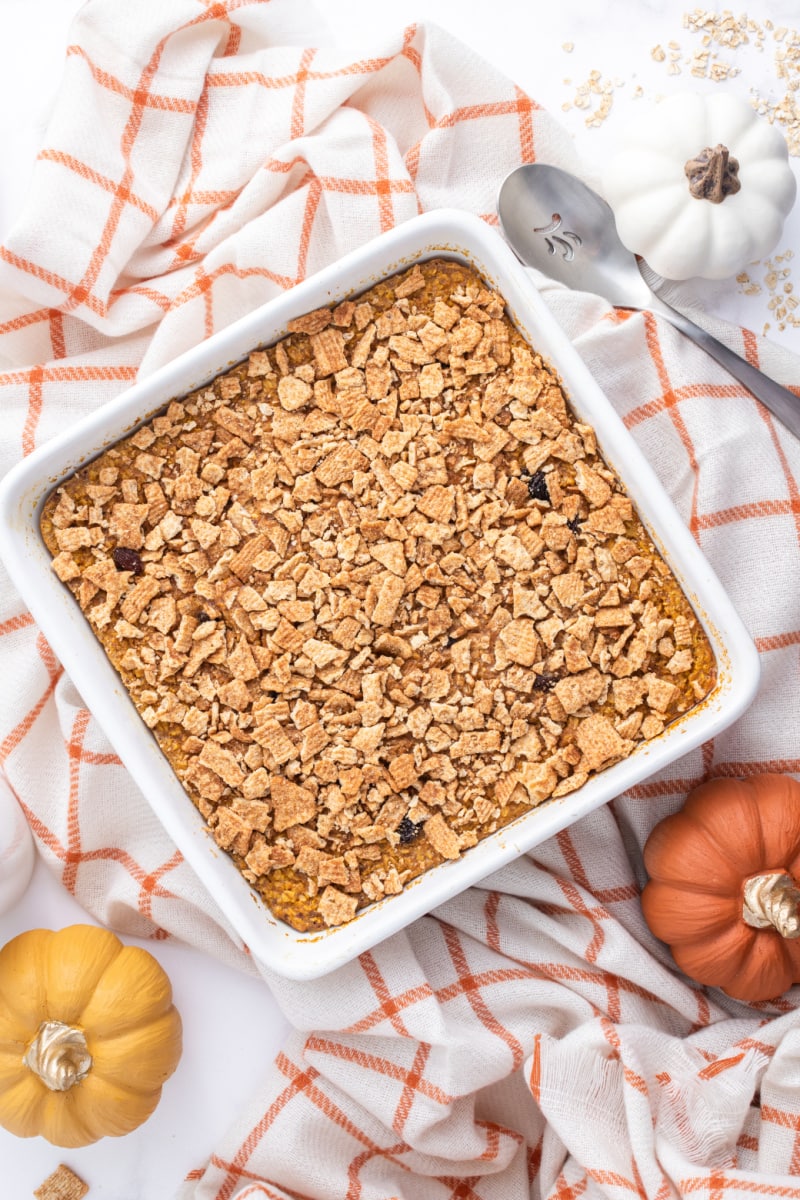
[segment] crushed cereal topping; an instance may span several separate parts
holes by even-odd
[[[556,375],[507,319],[502,298],[468,267],[441,259],[416,265],[361,296],[292,320],[286,337],[184,398],[64,482],[47,501],[41,528],[59,578],[70,588],[166,756],[218,842],[277,916],[301,931],[341,925],[366,904],[397,893],[422,871],[459,855],[533,806],[567,794],[659,733],[710,692],[716,675],[710,646],[685,596],[650,542],[618,478],[598,454],[592,430],[574,419]]]

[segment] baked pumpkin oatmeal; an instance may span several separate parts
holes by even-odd
[[[465,265],[434,258],[380,283],[359,297],[293,320],[285,337],[169,407],[62,483],[46,501],[40,526],[57,575],[70,588],[144,719],[218,843],[278,917],[300,931],[340,925],[436,864],[457,856],[534,805],[566,795],[658,733],[709,694],[716,680],[712,649],[686,597],[648,537],[619,479],[599,455],[592,428],[575,420],[557,376],[509,321],[502,297]]]

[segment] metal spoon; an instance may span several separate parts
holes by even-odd
[[[499,192],[498,207],[501,228],[515,253],[526,264],[575,289],[594,292],[618,307],[650,310],[666,319],[703,349],[738,380],[796,436],[800,438],[800,398],[764,374],[656,295],[641,275],[635,256],[620,242],[611,208],[598,194],[569,172],[549,165],[536,163],[517,168],[506,177]]]

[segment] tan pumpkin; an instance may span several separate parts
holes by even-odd
[[[42,1136],[59,1147],[81,1147],[107,1136],[125,1135],[145,1121],[159,1102],[162,1086],[174,1071],[181,1054],[182,1029],[168,977],[153,956],[142,948],[126,946],[109,930],[89,925],[75,925],[56,931],[36,929],[18,935],[0,950],[0,1124],[19,1137]]]
[[[753,1002],[777,998],[800,978],[800,784],[787,775],[767,773],[747,779],[716,779],[696,787],[689,794],[682,810],[656,824],[644,847],[644,863],[650,878],[642,893],[642,907],[648,926],[657,937],[668,944],[679,969],[699,983],[719,987],[736,999]]]

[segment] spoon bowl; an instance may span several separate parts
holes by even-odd
[[[619,239],[612,210],[605,200],[577,177],[560,168],[535,162],[515,169],[503,180],[497,200],[501,231],[521,261],[573,289],[597,293],[616,307],[653,311],[671,323],[702,348],[763,403],[796,436],[800,437],[800,399],[657,296],[642,277],[635,255]]]
[[[619,240],[612,210],[605,200],[575,176],[559,168],[537,163],[524,165],[511,173],[502,184],[498,200],[498,212],[503,233],[519,257],[528,265],[536,267],[550,277],[569,286],[601,295],[614,305],[626,307],[648,307],[655,298],[641,275],[635,257]]]

